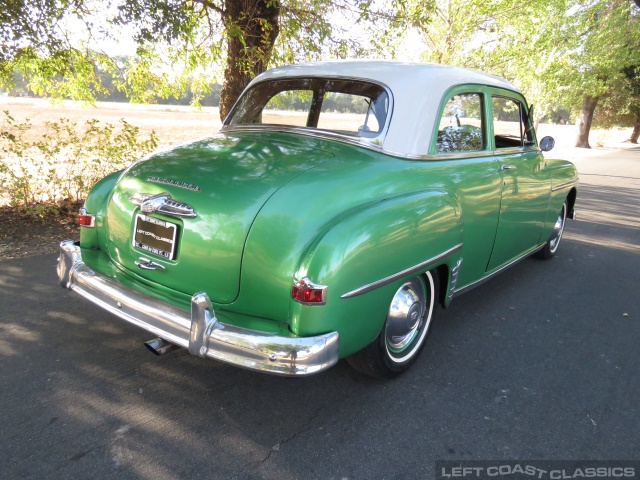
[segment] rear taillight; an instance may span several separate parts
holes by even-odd
[[[291,295],[293,299],[303,304],[312,305],[324,305],[326,302],[326,298],[327,286],[314,284],[308,278],[304,278],[298,281],[295,281],[292,287]]]
[[[79,211],[77,219],[77,223],[82,226],[91,228],[94,227],[95,223],[95,216],[93,215],[88,214],[85,208],[80,208]]]

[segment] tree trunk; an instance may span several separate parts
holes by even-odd
[[[633,144],[637,144],[640,136],[640,113],[639,113],[634,124],[634,127],[631,136],[628,141]]]
[[[592,97],[584,94],[582,107],[576,123],[577,129],[577,134],[575,147],[582,148],[591,148],[589,144],[589,135],[595,109],[598,101],[598,97]]]
[[[227,33],[228,51],[223,85],[220,98],[220,117],[223,121],[243,90],[254,77],[264,71],[269,60],[279,31],[280,2],[271,0],[227,0],[223,17]]]

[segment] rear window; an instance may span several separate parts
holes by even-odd
[[[297,78],[261,82],[253,87],[243,95],[225,123],[228,126],[255,125],[298,127],[321,130],[356,137],[375,138],[381,133],[386,123],[389,112],[389,96],[382,86],[365,81],[308,78]]]

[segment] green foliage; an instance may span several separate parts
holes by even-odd
[[[13,206],[29,214],[36,215],[57,211],[57,205],[62,201],[68,200],[75,201],[84,199],[92,186],[107,174],[125,168],[143,154],[157,148],[157,139],[154,132],[146,139],[141,139],[139,128],[121,119],[118,129],[110,124],[101,125],[97,119],[88,120],[83,127],[64,118],[56,122],[47,122],[44,132],[33,132],[33,127],[28,119],[20,124],[8,112],[4,110],[4,122],[0,131],[0,147],[2,154],[0,161],[0,201],[7,201]],[[28,139],[35,136],[36,140]]]
[[[111,79],[109,87],[125,94],[131,101],[144,103],[172,97],[178,98],[190,90],[193,103],[197,105],[221,79],[220,74],[225,63],[230,63],[237,75],[227,74],[226,81],[240,84],[233,92],[240,91],[253,76],[269,66],[329,56],[335,57],[358,56],[365,52],[360,41],[349,34],[353,24],[372,20],[366,15],[368,0],[114,0],[104,3],[87,0],[36,0],[28,3],[23,0],[7,0],[7,11],[1,14],[0,88],[11,87],[14,71],[24,75],[32,92],[52,98],[68,98],[90,102],[107,91],[103,82],[106,72]],[[113,40],[123,31],[132,32],[137,46],[136,56],[123,61],[100,49],[103,42]],[[85,26],[86,35],[79,35],[77,25]],[[241,45],[238,51],[229,48],[236,40]],[[68,25],[76,25],[76,32],[70,35]],[[40,24],[43,28],[29,28]]]
[[[581,108],[583,95],[601,98],[602,108],[594,123],[609,126],[628,122],[638,98],[625,71],[629,66],[640,65],[640,10],[631,0],[592,0],[587,2],[573,0],[437,0],[431,21],[414,24],[428,48],[422,54],[423,59],[431,62],[453,64],[486,71],[510,80],[523,90],[529,100],[536,105],[537,118],[552,117],[557,112],[568,108],[574,116]],[[422,8],[419,0],[412,0],[407,8],[415,10]]]

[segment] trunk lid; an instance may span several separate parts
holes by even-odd
[[[242,257],[246,238],[256,216],[267,200],[285,184],[304,172],[324,162],[334,155],[319,148],[320,143],[313,138],[277,133],[246,133],[239,135],[219,135],[157,153],[133,165],[118,181],[108,206],[103,247],[113,260],[143,280],[159,284],[190,295],[205,290],[215,303],[232,303],[238,295]],[[174,234],[172,258],[160,255],[160,249],[169,252]],[[140,202],[149,196],[156,196],[144,203]],[[190,206],[196,216],[190,217]]]

